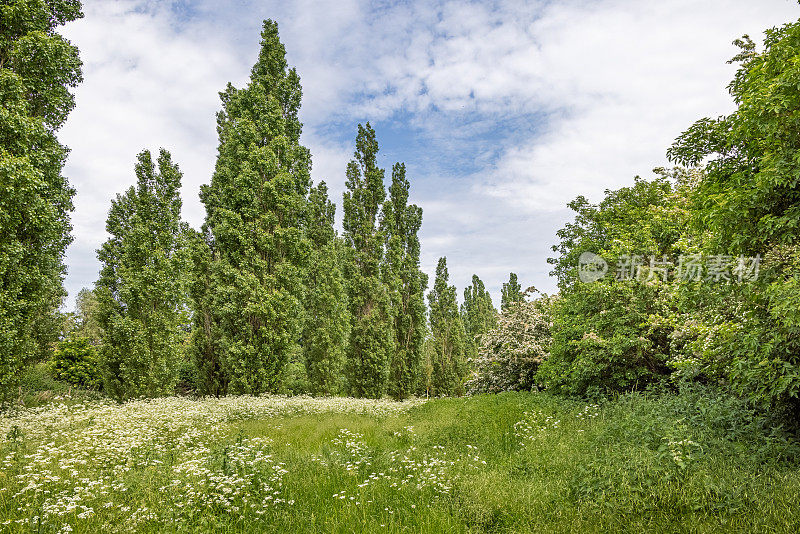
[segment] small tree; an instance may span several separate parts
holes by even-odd
[[[150,396],[174,393],[182,335],[179,327],[186,322],[185,293],[186,260],[185,251],[186,224],[180,221],[181,202],[180,192],[181,173],[168,152],[161,149],[156,168],[147,149],[139,154],[136,167],[137,185],[113,200],[106,227],[111,236],[97,253],[102,266],[96,289],[99,322],[103,332],[102,364],[106,391],[120,399],[145,395]]]
[[[102,374],[96,347],[87,337],[71,337],[58,343],[54,352],[52,362],[53,373],[55,378],[77,386],[95,389],[100,388],[102,384]]]
[[[466,343],[464,327],[459,313],[455,286],[448,285],[449,276],[446,263],[446,258],[442,257],[438,262],[435,281],[432,291],[428,295],[430,310],[430,319],[434,350],[432,366],[431,389],[431,394],[435,396],[454,395],[460,395],[464,393],[464,379],[466,375]]]
[[[350,326],[346,291],[342,272],[343,246],[337,238],[334,228],[335,205],[329,200],[325,181],[310,190],[307,224],[307,233],[313,245],[307,279],[305,302],[306,321],[304,326],[302,343],[305,366],[312,393],[318,395],[330,395],[340,393],[343,388],[343,371],[346,345]]]
[[[540,364],[548,357],[550,348],[552,320],[551,312],[554,298],[541,294],[538,298],[517,303],[499,316],[496,327],[487,330],[481,338],[477,356],[474,360],[474,371],[468,386],[470,393],[511,391],[516,390],[532,390],[536,385],[536,373]]]

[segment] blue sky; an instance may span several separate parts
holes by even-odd
[[[423,207],[422,268],[432,276],[438,257],[447,256],[452,280],[461,292],[475,272],[485,281],[497,303],[501,285],[513,270],[523,283],[551,293],[555,288],[546,261],[557,230],[571,217],[565,204],[580,193],[597,202],[605,189],[621,187],[667,163],[664,154],[671,141],[696,119],[730,112],[733,107],[725,88],[735,69],[724,62],[737,52],[730,41],[746,32],[759,42],[765,29],[800,17],[800,8],[793,0],[572,0],[529,2],[369,2],[354,0],[278,2],[190,0],[85,1],[85,18],[66,27],[64,32],[82,52],[85,82],[76,90],[76,107],[59,136],[72,150],[65,172],[77,190],[73,220],[75,240],[67,253],[69,309],[79,288],[92,286],[99,268],[95,251],[105,239],[104,225],[111,198],[133,184],[135,155],[143,149],[168,148],[184,173],[184,218],[197,228],[205,216],[198,198],[199,185],[211,180],[217,147],[214,115],[219,108],[218,92],[229,82],[242,87],[257,54],[262,19],[277,20],[290,64],[296,66],[303,85],[303,141],[314,155],[312,177],[327,182],[340,208],[346,163],[352,156],[356,124],[369,120],[376,130],[388,176],[393,162],[404,161],[412,184],[412,200]]]

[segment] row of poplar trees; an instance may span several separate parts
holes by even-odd
[[[205,394],[256,393],[280,390],[289,361],[304,361],[309,393],[321,395],[344,393],[356,396],[406,398],[415,394],[450,395],[463,393],[468,359],[476,354],[478,337],[496,324],[496,312],[480,279],[475,275],[459,311],[455,287],[450,285],[445,257],[440,260],[429,299],[431,332],[428,336],[424,295],[428,278],[420,269],[421,208],[409,203],[409,183],[403,163],[393,165],[387,195],[385,170],[377,164],[379,146],[370,123],[358,126],[354,159],[347,164],[342,236],[334,230],[335,209],[324,182],[311,186],[311,153],[300,144],[301,124],[298,119],[302,91],[296,71],[288,68],[275,22],[264,22],[260,55],[245,89],[228,86],[221,96],[223,107],[216,118],[219,141],[217,164],[210,184],[202,186],[200,194],[207,216],[199,233],[180,221],[180,171],[164,149],[154,163],[149,152],[141,152],[136,170],[138,183],[113,202],[106,227],[111,236],[98,253],[103,266],[96,290],[103,339],[102,358],[106,390],[118,398],[174,392],[179,360],[189,354],[195,387]],[[503,303],[522,299],[514,274],[503,290]]]
[[[229,84],[221,94],[222,108],[217,117],[219,141],[217,164],[210,183],[201,187],[200,196],[207,213],[201,231],[193,231],[180,221],[180,171],[163,149],[155,163],[149,151],[141,152],[136,170],[138,183],[113,202],[106,227],[111,236],[98,253],[103,266],[96,291],[99,302],[105,382],[110,394],[120,397],[169,393],[178,381],[176,361],[189,353],[198,389],[205,394],[258,393],[279,390],[289,360],[304,361],[312,394],[348,393],[357,396],[406,398],[418,391],[426,329],[425,291],[428,279],[419,267],[422,210],[409,202],[409,185],[404,164],[394,164],[387,196],[384,170],[377,165],[378,143],[369,123],[358,127],[354,159],[348,164],[342,236],[334,230],[335,209],[324,181],[312,187],[310,151],[300,144],[301,87],[296,71],[288,67],[275,22],[264,22],[260,53],[246,88],[238,89]]]
[[[97,332],[99,356],[81,362],[81,376],[100,372],[106,392],[118,398],[171,394],[179,381],[190,382],[203,394],[254,393],[279,390],[288,362],[304,362],[310,393],[405,398],[416,393],[442,395],[462,393],[468,357],[476,351],[475,337],[492,325],[496,314],[482,283],[476,276],[459,313],[455,287],[449,285],[445,258],[440,261],[434,286],[429,294],[430,332],[427,326],[424,296],[428,277],[419,269],[422,210],[409,202],[409,185],[404,164],[393,165],[387,194],[385,171],[377,165],[378,143],[371,125],[358,126],[355,155],[347,167],[342,236],[334,230],[335,209],[324,181],[312,187],[310,152],[300,144],[300,85],[296,70],[288,68],[275,22],[264,22],[260,55],[245,89],[226,87],[217,121],[219,140],[218,158],[212,181],[200,191],[207,215],[200,232],[181,221],[181,171],[167,151],[140,153],[135,168],[136,184],[113,200],[107,219],[108,239],[97,252],[102,266],[94,291],[83,291],[78,301],[86,303],[82,331]],[[82,80],[78,49],[57,33],[57,27],[82,16],[79,0],[58,2],[19,2],[0,6],[0,99],[3,103],[0,125],[0,396],[12,390],[30,363],[47,358],[61,330],[58,308],[63,298],[64,252],[71,239],[70,214],[74,192],[61,172],[69,150],[55,136],[75,102],[70,90]]]

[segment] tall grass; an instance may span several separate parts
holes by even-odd
[[[774,427],[770,419],[736,400],[697,387],[678,394],[630,394],[597,406],[541,394],[512,393],[416,403],[273,397],[195,400],[165,399],[116,405],[97,401],[68,405],[56,403],[0,417],[0,525],[9,532],[564,532],[576,531],[681,532],[800,532],[800,453],[793,437]]]

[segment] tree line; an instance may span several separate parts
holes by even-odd
[[[395,163],[388,174],[378,164],[379,144],[370,123],[357,126],[353,159],[347,164],[341,234],[334,227],[336,209],[324,182],[311,183],[311,154],[300,142],[301,85],[296,71],[288,66],[275,22],[264,21],[259,57],[244,88],[226,87],[217,116],[218,154],[213,177],[199,192],[207,214],[199,231],[181,221],[180,170],[167,151],[140,153],[135,168],[136,183],[112,201],[106,228],[110,236],[97,253],[102,266],[95,288],[78,294],[78,309],[65,327],[57,310],[63,298],[64,250],[71,240],[69,218],[74,192],[61,172],[68,151],[55,136],[75,103],[70,92],[82,79],[78,50],[56,32],[57,26],[81,16],[79,1],[3,3],[0,33],[0,96],[4,120],[0,124],[0,390],[8,395],[31,362],[51,359],[55,374],[74,383],[102,388],[117,399],[168,394],[182,388],[215,395],[280,391],[404,398],[417,394],[441,395],[537,389],[592,399],[624,391],[701,382],[767,407],[797,413],[800,390],[800,253],[798,247],[800,180],[797,111],[800,107],[800,21],[768,30],[761,50],[746,36],[736,41],[738,71],[728,87],[737,108],[730,115],[696,121],[666,151],[674,167],[610,192],[597,204],[581,196],[569,203],[576,217],[559,231],[551,263],[559,288],[554,296],[523,288],[513,272],[503,287],[499,312],[477,275],[459,298],[442,257],[431,285],[420,267],[421,208],[409,202],[412,187],[403,163]],[[705,262],[691,279],[663,276],[668,261],[684,258]],[[603,258],[610,275],[589,282],[578,276],[586,253]],[[734,258],[745,256],[759,260],[759,275],[745,280],[732,275]],[[634,276],[613,276],[624,265]]]
[[[431,309],[429,330],[425,294],[428,278],[420,269],[421,208],[409,202],[411,188],[404,163],[394,163],[389,178],[378,163],[379,144],[371,124],[358,125],[353,160],[347,165],[341,236],[334,228],[335,210],[325,182],[311,183],[311,152],[299,142],[302,129],[298,116],[302,93],[298,73],[288,65],[275,21],[264,21],[259,56],[245,88],[225,87],[217,116],[218,154],[213,176],[199,193],[206,210],[205,223],[196,231],[181,220],[181,170],[167,150],[140,152],[134,171],[137,182],[113,200],[105,223],[109,237],[97,252],[102,267],[94,289],[81,291],[70,325],[58,327],[65,248],[70,240],[69,213],[74,192],[60,173],[67,151],[53,136],[75,103],[69,92],[81,79],[78,50],[54,31],[59,25],[82,16],[79,2],[3,5],[14,26],[5,29],[3,76],[17,84],[13,95],[18,120],[37,126],[36,134],[4,143],[3,168],[17,176],[2,215],[17,218],[4,223],[3,240],[17,239],[3,248],[3,352],[0,374],[4,392],[17,382],[28,363],[44,358],[55,347],[55,374],[76,384],[103,388],[107,394],[119,399],[170,394],[182,385],[203,394],[255,394],[293,389],[320,395],[391,396],[400,399],[416,394],[448,395],[462,393],[469,350],[475,351],[474,334],[489,327],[495,311],[478,277],[470,301],[460,310],[442,257],[429,299]],[[26,78],[31,52],[40,68]],[[36,84],[56,90],[38,95]],[[21,154],[13,160],[7,150],[17,147]],[[27,45],[29,57],[13,55]],[[35,192],[38,204],[23,201]]]

